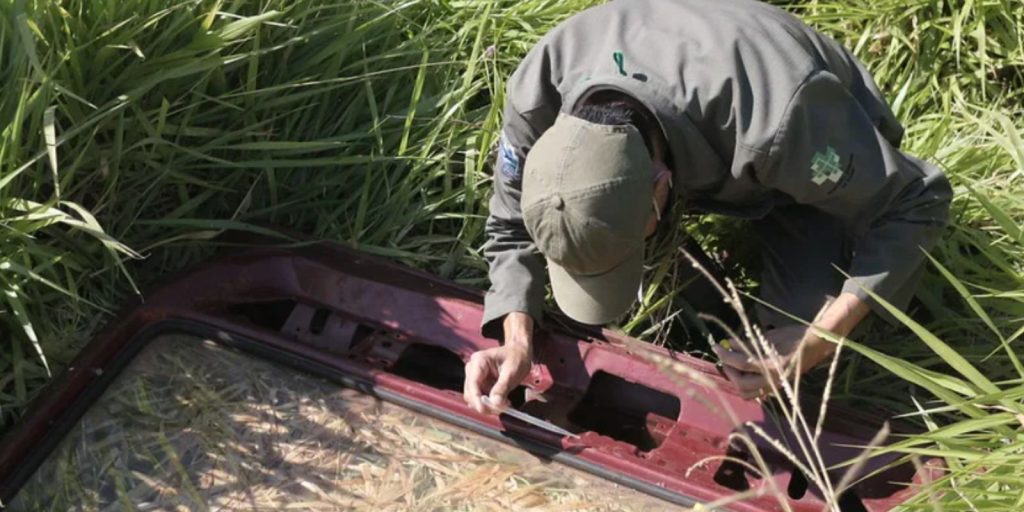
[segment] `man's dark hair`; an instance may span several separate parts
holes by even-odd
[[[664,151],[666,159],[670,158],[669,151],[660,125],[652,114],[638,101],[620,92],[611,90],[594,92],[573,110],[572,115],[578,118],[597,124],[617,126],[626,125],[632,125],[639,131],[648,150],[652,155],[654,151],[652,136],[660,137]],[[668,218],[674,206],[674,194],[669,194],[662,218]],[[661,236],[672,227],[669,222],[659,222],[656,231]]]
[[[604,125],[622,125],[631,124],[635,126],[644,122],[635,110],[630,108],[623,102],[613,102],[611,103],[589,104],[584,105],[573,114],[575,116],[593,123]]]
[[[639,131],[649,152],[653,152],[653,142],[651,138],[652,133],[660,133],[660,126],[652,115],[634,99],[616,91],[599,91],[590,96],[572,112],[572,116],[597,124],[618,126],[623,125],[632,125]]]

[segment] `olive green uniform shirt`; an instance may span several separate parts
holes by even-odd
[[[484,252],[490,264],[491,288],[485,299],[484,334],[498,337],[501,318],[511,311],[524,311],[540,322],[546,272],[541,258],[524,227],[519,203],[523,165],[535,141],[553,122],[560,111],[569,112],[589,92],[600,89],[618,89],[642,101],[657,118],[668,141],[675,193],[697,210],[756,219],[783,205],[807,205],[840,220],[855,241],[849,276],[842,289],[868,301],[864,288],[888,300],[912,277],[947,222],[951,188],[939,168],[899,151],[903,131],[864,66],[844,48],[780,9],[750,0],[617,0],[574,15],[544,36],[523,60],[508,82],[502,134]]]

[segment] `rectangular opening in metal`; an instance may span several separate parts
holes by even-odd
[[[398,359],[389,370],[393,374],[436,388],[441,389],[462,392],[465,376],[464,363],[461,357],[449,350],[441,347],[417,343],[411,343],[403,351]]]
[[[636,446],[639,451],[649,451],[661,445],[668,431],[667,425],[674,424],[680,413],[680,402],[678,398],[643,385],[631,382],[606,372],[599,371],[594,374],[584,397],[568,416],[569,420],[578,426]]]
[[[255,325],[275,331],[280,331],[298,303],[293,300],[274,300],[231,305],[228,312],[241,317]]]

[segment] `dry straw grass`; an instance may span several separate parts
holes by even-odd
[[[184,335],[157,339],[141,354],[73,429],[10,506],[12,510],[520,510],[664,510],[668,504],[553,463],[545,463],[524,452],[400,408],[354,391]]]
[[[301,0],[226,1],[220,0],[20,0],[0,3],[0,184],[0,331],[7,342],[0,351],[0,432],[22,413],[30,399],[135,290],[207,257],[216,247],[215,235],[229,228],[265,233],[264,225],[282,225],[318,238],[340,241],[475,287],[486,288],[486,264],[480,252],[491,184],[489,153],[499,136],[506,79],[535,40],[564,18],[602,0],[411,0],[402,2]],[[908,456],[942,453],[949,471],[912,505],[921,509],[1024,510],[1024,441],[1019,434],[1024,373],[1020,344],[1024,336],[1024,118],[1024,2],[941,0],[771,0],[853,50],[870,71],[907,131],[903,148],[948,170],[956,189],[952,226],[932,255],[909,329],[883,329],[844,343],[843,361],[830,370],[829,395],[839,403],[887,407],[929,430],[892,447]],[[690,352],[707,353],[689,325],[698,313],[678,299],[689,262],[672,256],[680,240],[693,233],[712,254],[723,254],[742,290],[752,285],[743,263],[759,259],[747,236],[723,218],[686,218],[652,245],[642,300],[622,325],[629,335]],[[823,377],[800,384],[804,393],[821,389]]]

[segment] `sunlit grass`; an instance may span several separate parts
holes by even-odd
[[[0,353],[0,425],[8,425],[32,395],[119,306],[149,284],[210,254],[215,236],[227,228],[263,231],[269,224],[344,243],[478,287],[486,287],[486,265],[480,254],[490,186],[489,168],[504,98],[504,80],[536,39],[561,19],[597,1],[590,0],[335,2],[320,0],[267,0],[260,2],[121,0],[0,2],[0,284],[4,341]],[[1024,3],[1005,1],[846,0],[777,2],[854,50],[872,72],[907,129],[904,149],[944,166],[957,188],[951,228],[936,249],[911,317],[921,329],[877,327],[850,343],[831,390],[835,401],[869,402],[904,413],[933,432],[907,440],[905,450],[946,450],[950,475],[934,484],[945,493],[923,493],[920,507],[930,509],[932,495],[948,510],[1020,507],[1024,461],[1019,404],[1024,397],[1019,346],[1024,335],[1024,141]],[[694,316],[678,301],[680,267],[689,264],[675,254],[675,245],[690,233],[743,262],[748,245],[742,228],[723,231],[718,219],[684,219],[683,228],[663,234],[653,248],[643,301],[622,324],[629,333],[696,352],[707,351],[700,343],[687,344],[683,321]]]

